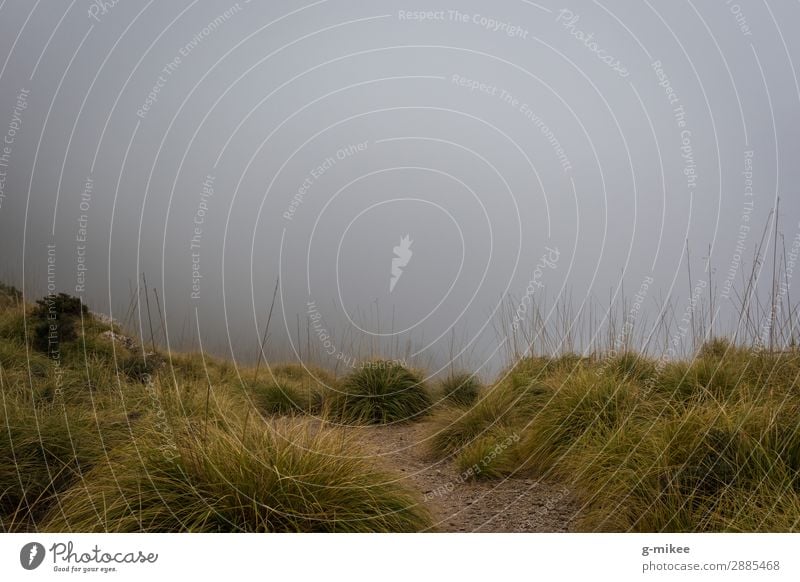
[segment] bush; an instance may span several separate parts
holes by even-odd
[[[482,389],[481,381],[475,375],[467,373],[459,373],[449,376],[440,382],[440,390],[442,398],[447,401],[458,406],[470,406],[476,401]]]
[[[381,424],[411,420],[417,418],[426,412],[432,403],[421,379],[418,375],[399,364],[391,361],[375,361],[366,364],[347,377],[329,399],[329,411],[334,417],[346,422]]]
[[[88,309],[79,298],[63,293],[55,295],[49,295],[36,301],[36,307],[31,311],[33,334],[32,344],[35,350],[48,354],[58,352],[61,345],[74,341],[77,337],[76,325],[81,316],[88,314]]]
[[[40,319],[46,319],[50,313],[54,313],[59,316],[68,316],[77,317],[88,314],[88,307],[82,303],[81,299],[65,293],[59,293],[56,295],[49,295],[37,300],[36,305],[32,313],[33,316]]]

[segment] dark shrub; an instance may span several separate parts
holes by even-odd
[[[32,345],[36,350],[50,354],[54,354],[60,351],[60,344],[74,341],[77,337],[77,329],[78,321],[82,315],[88,314],[88,309],[79,298],[63,293],[55,295],[49,295],[36,301],[36,306],[31,313],[33,332]]]

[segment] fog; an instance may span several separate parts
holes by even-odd
[[[680,314],[694,294],[688,271],[716,307],[720,329],[736,314],[735,291],[747,279],[757,244],[791,257],[800,228],[799,180],[800,94],[795,67],[800,51],[791,23],[800,22],[800,4],[776,2],[573,2],[567,5],[525,1],[436,3],[372,2],[98,2],[46,3],[12,0],[0,3],[0,243],[3,249],[0,279],[20,286],[29,300],[56,290],[78,295],[95,311],[129,322],[132,332],[177,351],[198,349],[253,364],[269,318],[265,353],[270,360],[306,360],[343,368],[375,355],[410,359],[436,371],[452,362],[492,375],[507,358],[509,318],[526,316],[541,304],[544,316],[569,322],[642,291],[636,326],[647,334],[668,299]],[[769,286],[772,266],[764,265],[759,284]],[[780,197],[780,222],[771,224]],[[588,336],[575,349],[591,349]],[[602,324],[603,310],[590,316]]]

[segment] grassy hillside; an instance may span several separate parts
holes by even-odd
[[[358,451],[358,444],[340,430],[330,429],[298,414],[280,419],[270,415],[318,411],[331,378],[322,372],[288,364],[262,371],[257,381],[252,370],[236,370],[232,364],[199,355],[142,354],[113,339],[113,327],[85,313],[59,313],[56,337],[40,343],[42,322],[52,323],[38,306],[24,305],[14,288],[0,288],[0,531],[346,531],[419,531],[431,524],[415,493],[398,484],[398,478],[375,469]]]
[[[319,369],[293,364],[271,365],[257,372],[199,354],[148,353],[65,296],[26,306],[15,289],[0,285],[0,531],[423,531],[433,524],[419,493],[401,484],[408,481],[379,469],[348,425],[388,425],[426,418],[430,433],[422,444],[432,459],[454,462],[464,479],[497,480],[520,477],[557,481],[583,505],[578,528],[589,531],[800,531],[800,352],[775,353],[732,346],[723,340],[708,341],[691,361],[656,361],[631,352],[611,357],[521,358],[488,387],[468,373],[456,372],[432,388],[423,381],[424,374],[387,361],[375,361],[341,379]]]
[[[565,482],[585,504],[580,526],[582,530],[641,531],[798,531],[800,521],[800,352],[772,354],[735,348],[720,340],[708,343],[693,361],[661,363],[633,354],[598,360],[568,356],[556,359],[526,358],[517,363],[470,408],[441,411],[437,416],[437,428],[430,442],[434,457],[454,456],[464,471],[476,466],[475,478],[502,478],[514,475],[543,475]]]

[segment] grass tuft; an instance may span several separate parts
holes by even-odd
[[[447,376],[440,383],[439,388],[442,399],[457,406],[471,406],[477,399],[482,391],[483,387],[480,381],[474,374],[466,373],[458,373]]]
[[[158,443],[158,435],[152,434],[139,440],[136,447],[120,448],[109,465],[96,468],[86,475],[84,487],[72,489],[62,496],[59,510],[51,512],[43,527],[48,531],[142,532],[415,532],[431,527],[430,517],[412,493],[393,483],[393,479],[372,468],[370,463],[353,456],[354,445],[335,432],[314,431],[299,425],[286,427],[278,432],[260,425],[252,427],[243,438],[216,427],[209,430],[205,445],[188,426],[176,432],[177,448],[166,452]]]
[[[328,404],[329,413],[342,421],[352,423],[383,424],[413,420],[425,414],[431,405],[431,399],[425,386],[419,375],[396,362],[378,360],[366,364],[349,375],[330,396]]]

